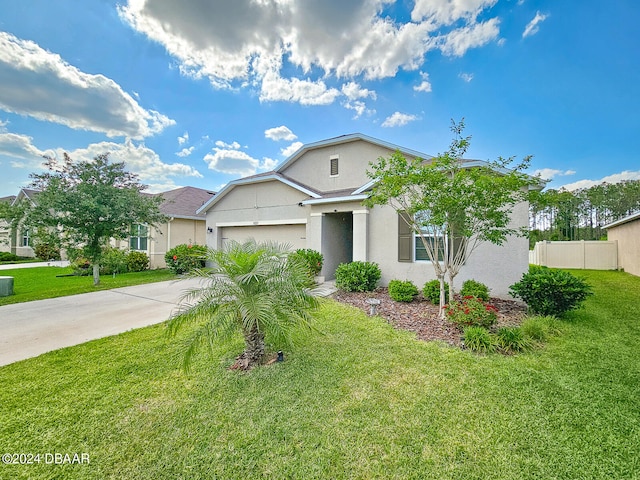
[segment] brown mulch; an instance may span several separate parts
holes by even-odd
[[[454,346],[461,346],[461,333],[455,325],[438,317],[438,306],[433,304],[420,295],[415,298],[413,302],[407,303],[394,301],[389,296],[386,288],[379,288],[372,292],[350,292],[338,291],[331,296],[334,300],[359,308],[369,315],[370,305],[366,302],[370,297],[381,301],[376,313],[396,328],[415,332],[418,339],[428,341],[438,340]],[[526,308],[523,304],[513,301],[495,298],[491,298],[489,303],[498,309],[498,318],[496,327],[519,325],[526,312]]]

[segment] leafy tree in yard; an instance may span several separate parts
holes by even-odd
[[[141,194],[146,187],[139,183],[136,175],[126,171],[124,163],[109,163],[108,154],[97,155],[93,161],[83,161],[75,163],[65,152],[63,162],[45,156],[48,172],[29,175],[33,180],[33,187],[40,190],[37,205],[27,213],[25,222],[30,225],[40,227],[48,227],[53,231],[60,231],[64,246],[81,247],[83,255],[92,263],[94,284],[98,286],[100,262],[105,247],[111,238],[121,239],[128,238],[131,224],[142,223],[152,225],[162,222],[166,217],[158,210],[163,198]]]
[[[310,327],[313,312],[318,306],[316,295],[320,290],[307,290],[309,275],[306,264],[296,256],[291,256],[286,246],[273,243],[258,243],[251,241],[240,243],[231,241],[221,250],[210,250],[209,259],[214,266],[211,270],[197,269],[191,275],[204,279],[203,287],[190,290],[184,295],[182,308],[169,321],[169,334],[174,335],[186,323],[193,322],[199,326],[188,340],[184,360],[184,367],[188,368],[192,358],[198,347],[216,339],[225,339],[240,330],[244,336],[245,350],[237,359],[235,367],[249,369],[264,362],[266,342],[279,346],[291,344],[293,328],[297,326]]]
[[[514,159],[503,159],[485,164],[468,164],[462,159],[469,145],[469,137],[462,137],[463,121],[457,124],[453,122],[451,128],[455,136],[448,151],[432,159],[426,160],[418,158],[409,161],[398,150],[388,158],[379,158],[377,163],[371,164],[367,175],[376,182],[364,204],[369,207],[376,205],[390,205],[400,214],[414,233],[419,236],[440,283],[440,316],[444,318],[445,290],[445,279],[449,286],[449,297],[453,299],[453,281],[463,265],[480,243],[487,241],[500,246],[511,235],[526,235],[526,229],[517,229],[510,225],[510,218],[514,205],[525,199],[532,179],[522,172],[528,165],[529,157],[513,168],[507,169]]]

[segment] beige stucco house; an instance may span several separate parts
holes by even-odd
[[[206,245],[206,229],[204,213],[195,213],[214,196],[215,192],[188,186],[157,194],[163,197],[164,201],[160,206],[160,211],[168,217],[168,222],[149,229],[144,225],[134,225],[128,242],[119,242],[118,247],[146,252],[150,260],[150,268],[166,268],[164,256],[167,251],[180,244],[193,244]]]
[[[16,230],[12,230],[5,220],[0,220],[0,251],[10,252],[20,257],[36,257],[33,248],[33,241],[28,229],[22,228],[20,225]],[[6,201],[12,204],[22,201],[26,201],[35,204],[38,191],[26,188],[22,188],[16,196],[3,197],[0,201]]]
[[[404,228],[405,224],[391,207],[366,208],[362,204],[372,183],[366,174],[369,163],[399,150],[407,157],[430,159],[429,155],[401,147],[361,134],[351,134],[305,145],[273,171],[235,180],[225,186],[197,212],[206,213],[207,243],[211,248],[220,248],[231,239],[241,241],[252,237],[259,241],[270,240],[289,243],[293,248],[312,248],[324,255],[323,277],[333,279],[339,263],[359,260],[377,262],[382,270],[382,285],[393,279],[411,280],[421,287],[426,281],[434,278],[433,268],[429,261],[421,260],[420,243]],[[473,278],[488,285],[495,296],[508,297],[508,286],[519,280],[528,267],[528,239],[512,237],[501,247],[485,243],[477,249],[462,269],[456,280],[457,288],[464,280]],[[513,224],[518,227],[528,225],[528,204],[518,204],[513,211]]]
[[[150,268],[162,268],[166,267],[164,256],[168,250],[180,244],[197,244],[204,245],[206,241],[205,214],[195,212],[213,197],[215,193],[207,190],[188,186],[157,194],[162,197],[164,201],[160,206],[160,211],[168,217],[168,222],[149,229],[146,225],[132,225],[131,236],[126,240],[117,241],[113,240],[112,245],[124,249],[143,251],[150,257]],[[20,228],[15,232],[11,232],[7,225],[0,224],[0,251],[8,251],[22,257],[34,257],[32,240],[28,230]],[[6,201],[19,201],[23,199],[33,202],[37,201],[37,190],[21,189],[16,197],[7,198]]]
[[[617,241],[618,263],[618,268],[624,269],[624,271],[640,277],[640,211],[603,227],[607,230],[608,241]]]

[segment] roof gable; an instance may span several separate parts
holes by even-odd
[[[320,198],[320,194],[309,187],[296,182],[282,174],[272,171],[238,179],[230,182],[221,189],[216,196],[212,198],[196,211],[199,214],[204,214],[218,202],[238,186],[273,181],[278,181],[307,195],[313,198]]]

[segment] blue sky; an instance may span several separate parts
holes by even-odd
[[[529,172],[551,179],[549,186],[573,188],[640,177],[637,143],[640,133],[640,2],[629,0],[536,1],[532,0],[325,0],[316,3],[291,0],[133,0],[117,2],[109,0],[0,0],[0,196],[12,195],[29,183],[28,174],[42,169],[42,155],[61,156],[65,150],[77,161],[110,151],[112,160],[124,161],[154,193],[188,185],[217,190],[232,179],[271,169],[303,144],[357,132],[432,155],[445,151],[451,140],[450,121],[465,118],[466,134],[473,136],[467,158],[489,160],[501,157],[534,155]]]

